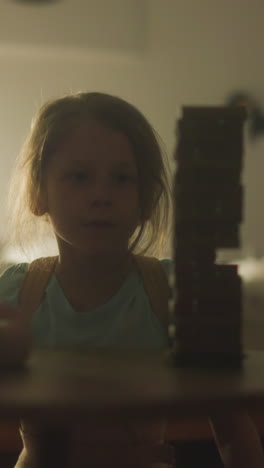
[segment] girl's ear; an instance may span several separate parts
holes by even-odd
[[[152,210],[152,202],[151,204],[150,200],[148,204],[146,204],[144,211],[141,215],[141,219],[143,222],[147,222],[151,218]]]
[[[141,217],[141,222],[147,223],[145,222],[149,221],[150,217],[151,217],[150,214],[151,213],[145,213],[144,216]]]
[[[35,216],[42,216],[47,213],[48,209],[46,197],[45,198],[44,194],[39,193],[33,206],[32,207],[32,211]]]
[[[33,214],[36,216],[41,216],[45,214],[46,212],[47,211],[40,206],[41,205],[37,205],[34,207]]]

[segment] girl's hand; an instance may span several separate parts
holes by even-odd
[[[0,303],[0,368],[18,366],[24,363],[30,353],[31,345],[31,333],[30,324],[23,316],[21,308],[6,304]]]
[[[228,413],[229,412],[210,417],[210,423],[221,458],[225,468],[264,468],[264,456],[261,439],[254,422],[253,421],[247,412],[241,409]]]

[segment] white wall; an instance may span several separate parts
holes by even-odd
[[[12,164],[29,127],[31,118],[42,101],[69,91],[96,90],[114,93],[129,100],[140,108],[154,125],[163,139],[170,155],[175,141],[174,132],[175,122],[182,104],[224,104],[229,93],[238,89],[245,89],[254,94],[264,104],[264,66],[262,61],[264,38],[264,0],[124,0],[65,0],[45,8],[19,5],[9,0],[0,0],[0,188],[0,236],[4,231],[3,221],[4,198]],[[264,224],[262,214],[262,177],[264,166],[264,138],[253,146],[249,144],[246,152],[245,179],[247,184],[246,209],[246,221],[244,229],[244,243],[246,250],[251,249],[264,256]]]

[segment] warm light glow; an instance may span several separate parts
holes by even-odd
[[[57,246],[56,241],[52,239],[48,239],[42,246],[36,246],[28,248],[25,253],[20,249],[15,247],[11,247],[4,249],[1,260],[6,263],[18,264],[19,263],[30,262],[37,258],[44,256],[49,256],[58,255],[58,250]]]
[[[245,282],[250,282],[254,280],[263,278],[264,281],[264,258],[258,259],[256,259],[252,257],[249,257],[244,259],[232,262],[230,263],[238,263],[239,273]]]

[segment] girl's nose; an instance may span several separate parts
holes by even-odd
[[[113,190],[109,183],[105,182],[101,181],[103,182],[97,181],[99,182],[95,182],[91,188],[91,196],[94,202],[99,202],[110,203],[113,199]]]

